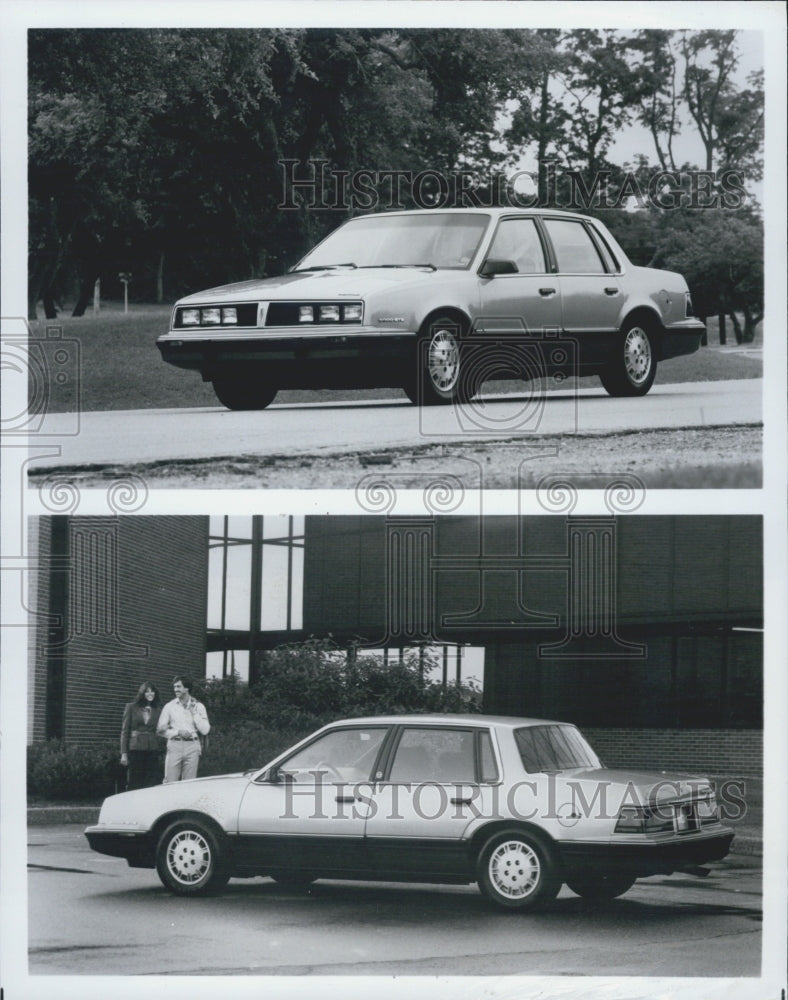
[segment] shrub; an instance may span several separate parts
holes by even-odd
[[[200,762],[199,776],[231,773],[259,768],[311,731],[312,726],[303,731],[274,729],[254,720],[247,719],[213,727],[206,750]]]
[[[117,742],[113,741],[90,747],[69,746],[64,740],[52,739],[47,741],[34,743],[27,748],[27,788],[29,797],[73,801],[83,800],[96,801],[125,788],[125,770],[119,766]]]
[[[475,683],[451,684],[444,690],[440,682],[428,678],[436,660],[426,655],[422,669],[417,652],[406,654],[402,661],[385,663],[381,655],[362,654],[352,658],[329,641],[310,640],[303,643],[287,645],[265,654],[259,680],[250,686],[235,677],[207,681],[203,692],[212,727],[208,750],[201,765],[200,774],[242,770],[261,765],[315,729],[338,718],[399,713],[436,712],[478,712],[481,692]]]

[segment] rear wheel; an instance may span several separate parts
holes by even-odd
[[[555,898],[562,884],[551,852],[536,838],[518,831],[510,831],[497,834],[488,841],[480,852],[477,865],[477,877],[480,890],[492,902],[501,908],[523,910],[543,905]]]
[[[654,381],[657,366],[655,337],[648,323],[640,321],[629,321],[624,327],[616,342],[612,359],[600,374],[600,378],[605,389],[611,396],[643,396],[648,392]]]
[[[230,878],[230,871],[217,836],[208,824],[202,821],[189,819],[176,822],[169,827],[160,838],[156,854],[156,868],[162,883],[172,892],[179,895],[199,895],[224,886]]]
[[[213,389],[220,402],[230,410],[258,410],[266,408],[273,400],[278,392],[277,388],[261,380],[250,378],[248,374],[234,373],[218,376],[213,379]]]
[[[625,874],[613,873],[595,873],[580,876],[567,881],[567,886],[576,894],[589,901],[598,902],[608,901],[624,894],[634,885],[636,878]]]

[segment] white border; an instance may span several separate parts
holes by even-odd
[[[764,483],[763,490],[649,492],[637,514],[696,513],[747,513],[765,516],[766,722],[765,742],[764,963],[760,979],[587,977],[412,978],[324,977],[297,978],[145,977],[27,977],[27,954],[26,812],[23,755],[26,738],[26,629],[3,627],[0,786],[2,790],[2,921],[0,981],[10,1000],[43,997],[74,998],[136,997],[140,989],[173,997],[211,995],[223,988],[238,996],[290,997],[296,995],[331,997],[401,996],[428,988],[435,998],[535,996],[723,998],[762,1000],[778,996],[785,984],[786,916],[787,743],[786,735],[788,632],[786,628],[788,545],[786,529],[786,333],[785,244],[785,79],[785,15],[782,3],[540,3],[461,0],[394,2],[240,2],[75,2],[6,0],[0,9],[0,149],[2,153],[2,247],[0,300],[4,317],[26,315],[26,98],[25,33],[28,27],[150,26],[363,26],[548,27],[553,26],[697,28],[728,27],[764,31],[767,84],[766,212],[767,312],[772,327],[766,343]],[[155,491],[150,494],[143,513],[357,513],[352,491],[269,491],[259,494],[246,491]],[[2,568],[27,555],[20,517],[39,512],[36,496],[24,496],[18,451],[2,449]],[[483,513],[545,513],[531,497],[498,492],[483,498]],[[17,572],[3,573],[2,622],[9,623],[19,612]],[[576,513],[607,513],[599,492],[582,493]],[[86,492],[79,513],[109,513],[103,493]],[[419,492],[403,493],[401,513],[422,512]],[[469,498],[467,510],[477,512],[479,499]]]

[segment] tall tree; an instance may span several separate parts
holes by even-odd
[[[681,124],[678,111],[680,99],[677,58],[673,48],[674,31],[643,29],[635,33],[628,45],[629,50],[638,61],[636,65],[638,79],[632,91],[637,103],[637,118],[650,131],[660,166],[663,170],[676,170],[673,142],[679,132]]]
[[[763,72],[750,73],[747,88],[740,90],[736,88],[734,75],[739,63],[736,30],[709,30],[700,32],[683,32],[681,47],[685,62],[684,98],[705,150],[705,167],[706,171],[736,168],[747,171],[750,180],[759,180],[763,174],[760,153],[763,140]]]
[[[566,148],[572,165],[585,171],[592,176],[605,165],[607,153],[612,142],[619,132],[631,119],[638,78],[628,59],[628,41],[616,32],[579,29],[569,32],[565,37],[565,47],[568,54],[568,66],[562,77],[569,119],[566,140]]]

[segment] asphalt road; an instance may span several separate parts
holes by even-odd
[[[508,975],[757,976],[760,970],[761,926],[761,859],[735,856],[714,866],[714,874],[704,880],[678,875],[641,880],[623,897],[603,907],[593,908],[564,888],[549,912],[528,915],[492,910],[474,887],[435,887],[318,881],[307,895],[283,889],[268,879],[234,880],[215,898],[181,899],[163,889],[154,871],[129,869],[124,862],[90,852],[79,825],[30,828],[28,837],[29,969],[31,975],[336,975],[450,975],[467,977]]]
[[[273,405],[262,412],[232,412],[220,407],[46,414],[31,437],[31,457],[28,468],[34,471],[48,468],[73,469],[90,465],[129,465],[176,459],[193,459],[229,456],[324,455],[463,441],[476,442],[542,434],[613,433],[635,430],[752,424],[762,421],[762,379],[656,385],[645,398],[623,399],[610,398],[600,387],[484,397],[466,406],[417,408],[404,400],[334,401],[330,392],[323,403]]]

